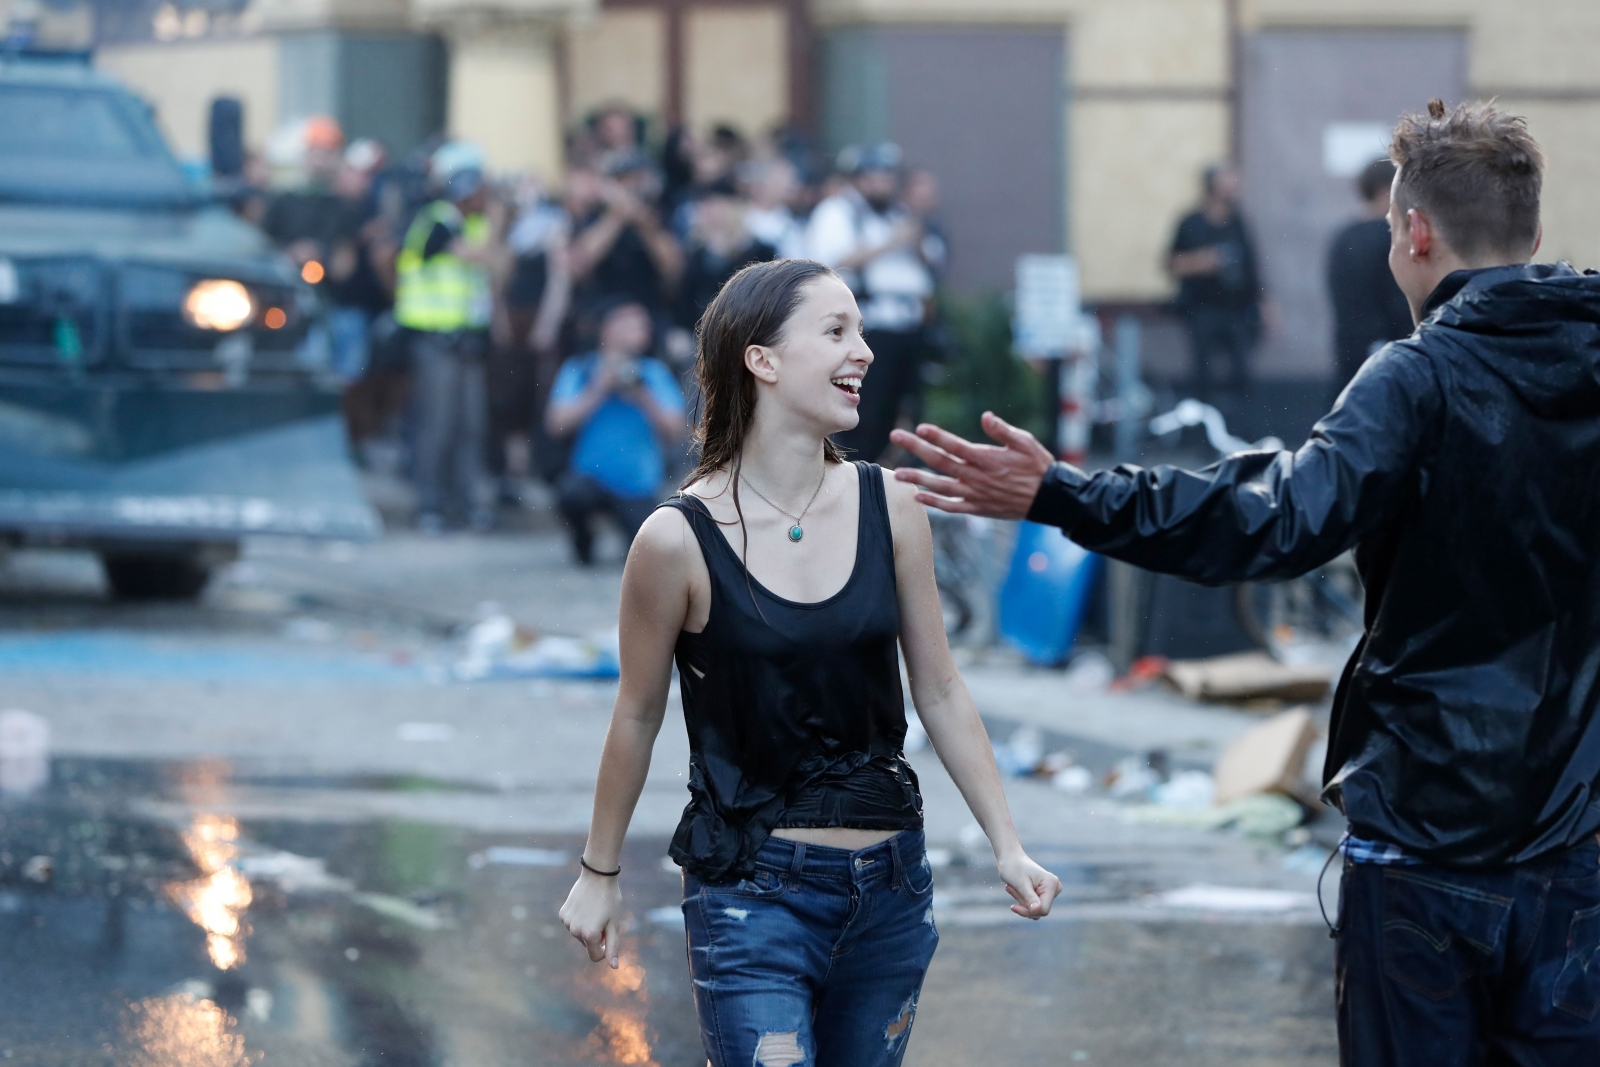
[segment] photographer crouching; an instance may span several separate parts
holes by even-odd
[[[651,348],[652,324],[648,311],[639,302],[623,301],[607,309],[601,318],[599,350],[566,360],[556,377],[545,418],[547,431],[555,440],[572,440],[572,452],[558,487],[559,508],[569,528],[577,561],[586,567],[593,563],[594,519],[600,512],[612,515],[628,544],[657,503],[666,471],[664,445],[681,441],[685,432],[685,398],[674,376],[664,363],[644,355]]]

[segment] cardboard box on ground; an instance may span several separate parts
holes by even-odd
[[[1331,670],[1320,664],[1285,664],[1262,652],[1249,652],[1200,660],[1174,660],[1166,665],[1165,676],[1187,699],[1226,702],[1239,702],[1264,699],[1278,699],[1288,702],[1319,700],[1326,694],[1332,682]]]
[[[1319,731],[1308,709],[1301,707],[1277,715],[1237,738],[1224,749],[1214,766],[1215,804],[1222,805],[1247,796],[1264,793],[1277,793],[1310,805],[1315,805],[1315,787],[1305,778],[1305,765],[1308,752],[1318,739]]]

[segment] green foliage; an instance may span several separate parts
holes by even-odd
[[[1046,388],[1041,375],[1013,353],[1010,309],[1002,296],[994,293],[968,298],[960,297],[942,293],[939,304],[943,322],[949,326],[954,348],[947,359],[943,382],[926,390],[925,419],[969,439],[988,440],[980,425],[981,415],[987,410],[1040,436],[1045,422]]]

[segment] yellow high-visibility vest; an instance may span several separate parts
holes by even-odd
[[[464,216],[452,203],[435,200],[420,211],[408,229],[396,262],[397,282],[394,315],[399,325],[415,330],[440,333],[485,328],[490,324],[492,299],[490,275],[487,268],[466,261],[446,250],[424,260],[423,251],[435,224],[443,224],[469,241],[482,241],[489,233],[488,221],[481,215]]]

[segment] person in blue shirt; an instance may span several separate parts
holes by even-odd
[[[645,306],[628,300],[612,306],[601,319],[599,350],[566,360],[557,374],[546,413],[546,428],[553,438],[573,441],[568,468],[558,484],[559,507],[569,527],[577,560],[585,566],[593,564],[593,520],[602,512],[611,514],[629,544],[656,504],[667,470],[665,447],[682,441],[685,433],[685,399],[676,378],[662,362],[644,355],[652,340],[652,322]]]

